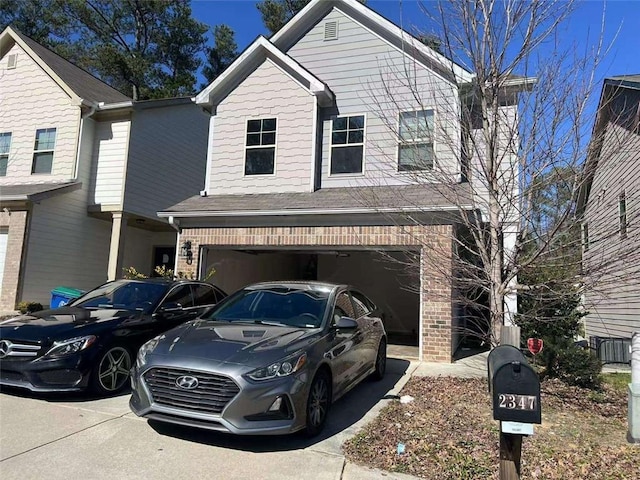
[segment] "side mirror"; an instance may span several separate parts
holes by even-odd
[[[358,324],[357,321],[349,317],[343,316],[342,316],[334,326],[335,329],[344,330],[353,330],[358,328]]]

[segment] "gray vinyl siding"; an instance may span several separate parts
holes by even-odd
[[[96,123],[96,127],[92,160],[93,160],[94,175],[92,183],[93,187],[90,200],[90,204],[119,206],[123,205],[124,182],[127,159],[131,121],[126,119],[118,120],[103,120]]]
[[[587,273],[597,270],[590,278],[585,296],[585,308],[589,313],[585,319],[586,335],[606,337],[630,337],[634,331],[640,331],[640,264],[638,253],[640,246],[640,134],[628,130],[614,120],[607,123],[603,146],[589,196],[585,217],[589,233],[589,249],[583,254]],[[619,196],[624,190],[626,197],[628,230],[626,238],[621,238],[619,226]],[[627,96],[625,103],[639,107],[640,93],[629,89],[620,93]]]
[[[12,136],[8,166],[6,176],[0,177],[0,185],[21,184],[63,181],[72,178],[76,159],[76,151],[80,114],[80,107],[72,104],[70,98],[19,45],[15,44],[0,60],[0,133],[10,132]],[[45,128],[56,128],[56,140],[51,174],[31,174],[36,130]],[[7,69],[8,55],[17,54],[17,68]]]
[[[316,100],[313,95],[273,63],[267,59],[218,105],[216,115],[214,119],[210,177],[210,194],[231,194],[291,192],[302,192],[311,190],[314,159],[313,143],[314,135],[314,109]],[[245,163],[246,129],[247,119],[276,118],[277,124],[274,175],[244,175]]]
[[[446,80],[416,62],[338,10],[334,8],[286,53],[292,57],[331,88],[336,98],[336,108],[322,110],[322,173],[321,184],[322,188],[364,185],[413,183],[417,178],[413,175],[397,171],[398,142],[397,137],[398,115],[400,111],[431,109],[435,111],[435,140],[434,145],[438,174],[426,174],[427,180],[442,180],[459,172],[459,101],[456,89]],[[337,115],[366,114],[366,119],[363,175],[329,175],[331,120]],[[338,40],[324,41],[324,21],[338,21]],[[419,180],[425,182],[425,175]]]
[[[204,187],[206,165],[209,116],[194,104],[186,104],[136,110],[133,114],[128,153],[126,184],[124,195],[124,211],[151,218],[156,218],[158,212],[199,193]]]
[[[91,289],[107,280],[107,269],[111,228],[111,222],[89,217],[87,211],[88,188],[91,171],[92,144],[95,131],[95,122],[89,119],[84,121],[83,130],[80,146],[80,158],[78,176],[83,185],[81,189],[45,200],[33,206],[27,240],[25,264],[23,274],[21,300],[36,301],[48,306],[50,300],[50,291],[57,286],[63,285],[84,289]]]

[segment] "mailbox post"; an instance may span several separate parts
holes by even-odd
[[[520,467],[522,436],[533,434],[533,424],[541,424],[540,382],[537,374],[528,363],[520,350],[510,345],[500,345],[490,352],[487,362],[488,372],[488,385],[492,398],[494,419],[500,421],[500,480],[511,480],[520,478]]]

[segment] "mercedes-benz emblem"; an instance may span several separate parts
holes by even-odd
[[[183,389],[190,390],[197,388],[199,382],[197,378],[193,376],[182,376],[177,378],[175,382],[177,386]]]
[[[10,341],[6,340],[1,340],[0,343],[0,358],[3,358],[7,356],[11,351],[12,344]]]

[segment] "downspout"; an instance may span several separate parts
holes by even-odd
[[[181,229],[179,225],[179,221],[172,216],[168,216],[168,221],[169,225],[175,229],[177,233],[176,240],[176,254],[175,254],[173,270],[174,274],[173,276],[175,280],[177,277],[178,260],[180,251],[180,239]]]
[[[96,103],[93,102],[89,104],[89,109],[86,113],[81,113],[78,132],[78,140],[76,154],[76,158],[73,172],[72,176],[73,180],[78,180],[78,175],[83,136],[84,124],[84,120],[94,115],[98,107]]]

